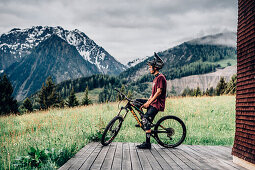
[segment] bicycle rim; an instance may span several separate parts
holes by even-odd
[[[168,148],[172,148],[180,145],[184,140],[186,136],[186,129],[185,125],[182,120],[177,117],[173,116],[165,116],[158,121],[155,127],[155,136],[158,141],[159,144],[163,146]]]
[[[106,128],[102,136],[101,143],[105,146],[111,143],[117,135],[121,127],[123,120],[123,118],[119,116],[117,116],[113,119],[112,119],[106,127]]]

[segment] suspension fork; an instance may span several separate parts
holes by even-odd
[[[117,116],[121,116],[123,119],[124,120],[127,115],[128,111],[129,110],[125,107],[121,107],[121,108],[118,114],[117,115]],[[121,115],[120,114],[122,110],[125,110],[126,112],[123,116]]]

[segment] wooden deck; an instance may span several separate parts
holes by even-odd
[[[157,144],[152,144],[152,149],[148,150],[137,149],[135,143],[113,143],[109,146],[104,147],[99,143],[90,143],[83,148],[72,158],[65,164],[60,168],[61,170],[72,169],[101,169],[105,170],[112,169],[121,170],[119,169],[127,170],[131,169],[138,170],[143,169],[147,170],[158,169],[176,170],[187,169],[203,169],[201,170],[209,169],[232,170],[241,169],[245,169],[237,165],[232,162],[231,147],[219,146],[211,146],[189,145],[181,145],[177,148],[171,149],[164,148]]]

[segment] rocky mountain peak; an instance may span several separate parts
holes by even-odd
[[[54,34],[61,38],[71,45],[75,46],[80,55],[87,61],[92,64],[96,65],[100,72],[104,74],[118,74],[126,69],[126,67],[117,61],[105,50],[99,46],[84,33],[77,29],[69,31],[64,29],[60,26],[53,27],[45,26],[35,26],[25,29],[14,28],[7,33],[0,36],[0,51],[5,49],[6,53],[10,53],[14,61],[18,61],[22,58],[30,54],[32,49],[43,41],[49,37]],[[4,64],[0,62],[0,69],[5,69],[13,63],[11,61],[10,64]],[[110,70],[110,64],[113,63],[116,68],[112,67]],[[6,50],[7,46],[10,49]]]

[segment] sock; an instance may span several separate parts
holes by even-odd
[[[150,143],[150,138],[151,132],[149,131],[150,132],[146,132],[146,143]]]

